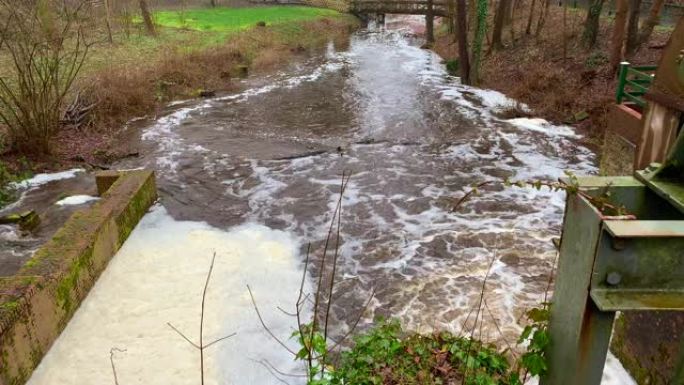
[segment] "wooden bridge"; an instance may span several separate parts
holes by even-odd
[[[431,1],[427,0],[361,0],[353,0],[350,5],[350,9],[352,13],[361,14],[404,14],[449,17],[447,2],[443,0],[436,0]]]
[[[352,0],[350,4],[350,12],[359,15],[379,15],[383,17],[379,18],[384,21],[385,14],[396,14],[425,15],[426,23],[426,29],[425,34],[428,45],[434,44],[434,17],[449,17],[448,5],[446,0]]]

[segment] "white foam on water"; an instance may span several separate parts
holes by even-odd
[[[256,224],[250,223],[224,231],[200,222],[180,222],[171,218],[163,207],[157,206],[143,218],[122,248],[111,261],[67,326],[31,377],[28,385],[72,385],[113,383],[109,349],[116,348],[126,352],[114,351],[114,357],[119,384],[167,385],[199,383],[199,352],[166,325],[168,321],[194,341],[198,341],[202,291],[212,256],[216,252],[215,265],[207,296],[205,319],[205,344],[231,333],[238,334],[205,350],[207,384],[280,384],[257,360],[265,360],[280,370],[289,373],[298,372],[302,369],[285,350],[271,339],[259,323],[247,290],[247,285],[251,286],[260,310],[271,331],[289,344],[289,336],[297,323],[277,309],[293,310],[302,276],[299,254],[299,242],[289,234]]]
[[[71,196],[62,199],[54,204],[61,206],[80,205],[99,200],[101,198],[87,195],[75,195]]]
[[[576,138],[581,138],[581,136],[577,134],[573,128],[568,126],[562,126],[554,125],[544,119],[538,118],[516,118],[505,120],[508,122],[522,128],[547,134],[553,136],[557,135]]]
[[[177,128],[192,117],[218,105],[219,103],[228,101],[243,102],[252,97],[271,92],[277,89],[289,89],[294,88],[304,83],[316,81],[326,74],[341,70],[348,57],[343,53],[337,54],[329,53],[329,60],[302,74],[292,76],[284,73],[278,75],[269,83],[265,85],[248,89],[238,93],[208,99],[199,104],[189,107],[181,108],[156,120],[155,124],[143,132],[142,139],[157,142],[159,155],[156,160],[156,167],[168,171],[171,178],[176,176],[179,160],[184,152],[190,151],[211,152],[201,146],[188,144],[176,131]]]
[[[601,385],[637,385],[636,381],[631,377],[617,358],[610,352],[608,352],[602,378]],[[539,379],[536,377],[527,381],[525,385],[538,385]]]
[[[15,188],[35,188],[48,183],[55,181],[73,178],[79,173],[84,172],[86,170],[78,168],[68,170],[54,173],[43,173],[37,174],[31,178],[21,181],[12,183],[11,186]]]

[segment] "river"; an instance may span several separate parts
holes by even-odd
[[[118,168],[154,167],[161,198],[113,260],[33,376],[29,384],[113,384],[112,361],[120,384],[199,384],[198,352],[166,324],[170,323],[197,341],[202,289],[213,253],[217,259],[208,294],[205,340],[238,334],[207,349],[207,384],[265,384],[298,383],[299,379],[272,373],[268,365],[287,373],[301,373],[301,367],[261,328],[246,287],[250,285],[263,316],[273,333],[287,341],[295,322],[276,307],[292,311],[300,283],[307,244],[312,242],[312,266],[304,288],[310,291],[338,194],[343,171],[352,174],[342,201],[340,256],[336,299],[332,309],[334,336],[342,335],[354,321],[372,292],[376,292],[358,328],[365,329],[376,316],[397,317],[409,329],[425,332],[440,328],[459,333],[479,300],[484,276],[489,274],[479,337],[502,344],[515,342],[525,310],[543,301],[557,254],[551,240],[559,236],[564,204],[564,194],[518,188],[489,188],[452,213],[453,203],[474,183],[505,178],[557,180],[566,169],[581,174],[597,173],[595,154],[580,144],[580,136],[570,128],[551,125],[538,119],[499,119],[496,112],[515,103],[498,92],[467,87],[446,73],[437,54],[419,48],[422,42],[406,29],[358,31],[346,47],[330,45],[324,53],[298,62],[283,72],[244,80],[242,91],[205,100],[175,103],[161,116],[140,126],[141,157],[119,162]],[[631,383],[618,362],[608,364],[606,383]]]

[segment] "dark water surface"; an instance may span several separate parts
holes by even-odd
[[[250,221],[295,234],[302,244],[313,241],[315,249],[324,238],[336,202],[342,171],[353,173],[343,201],[340,280],[343,293],[333,311],[339,319],[350,321],[374,287],[378,290],[369,319],[374,315],[395,315],[417,329],[446,328],[459,329],[479,296],[482,278],[494,257],[487,304],[503,330],[514,334],[521,311],[542,299],[555,256],[551,238],[558,235],[563,211],[563,194],[521,189],[494,189],[473,200],[456,213],[450,213],[454,200],[474,183],[504,178],[556,180],[567,169],[582,173],[594,172],[594,154],[578,144],[578,136],[569,128],[552,126],[536,120],[503,121],[493,114],[513,102],[499,93],[460,86],[457,78],[447,76],[437,54],[418,48],[420,44],[407,30],[363,31],[353,35],[349,49],[338,51],[331,44],[324,57],[316,57],[288,71],[266,78],[246,82],[247,91],[199,103],[180,105],[143,132],[144,160],[122,166],[133,167],[142,165],[157,168],[163,204],[176,219],[206,221],[220,229]]]

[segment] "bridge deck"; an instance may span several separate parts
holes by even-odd
[[[413,0],[401,0],[397,1],[377,0],[359,0],[351,2],[351,11],[359,13],[373,13],[396,14],[404,14],[427,15],[429,10],[429,4],[427,1]],[[447,2],[443,0],[432,1],[432,15],[445,17],[449,17]]]

